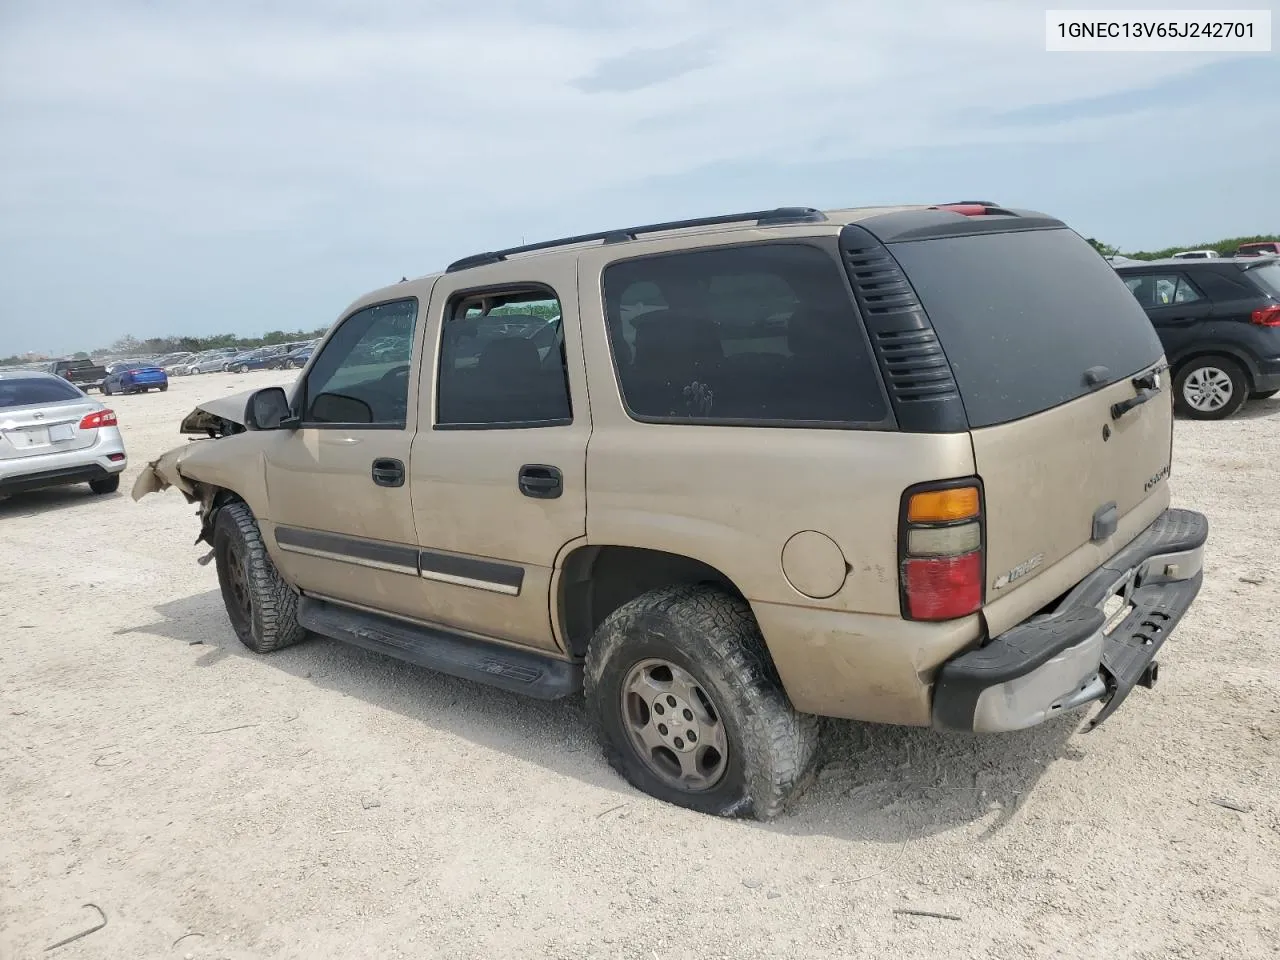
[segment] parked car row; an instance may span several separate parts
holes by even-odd
[[[1221,420],[1233,415],[1249,400],[1265,400],[1280,392],[1280,258],[1265,252],[1232,257],[1170,258],[1165,260],[1112,262],[1113,267],[1147,313],[1163,345],[1173,384],[1175,409],[1186,417],[1202,420]]]
[[[248,349],[231,347],[218,348],[178,359],[166,367],[166,372],[174,377],[218,372],[246,372],[263,369],[299,369],[304,366],[317,341],[303,341]]]

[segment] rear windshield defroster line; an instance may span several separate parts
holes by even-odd
[[[1163,348],[1147,316],[1111,266],[1079,235],[1066,228],[902,242],[889,245],[924,306],[954,373],[971,428],[981,428],[1020,419],[1057,406],[1136,373],[1158,361]],[[1085,370],[1105,366],[1108,377],[1091,387],[1086,383]]]

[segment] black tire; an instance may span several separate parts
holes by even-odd
[[[100,389],[102,394],[105,396],[109,396],[112,395],[110,390],[107,385],[104,384]],[[88,392],[86,389],[86,393]]]
[[[661,587],[627,603],[607,617],[593,636],[586,659],[584,684],[588,711],[594,717],[609,763],[637,789],[672,804],[712,815],[769,820],[781,813],[807,784],[821,729],[817,718],[796,712],[786,697],[751,611],[744,601],[713,586]],[[656,774],[628,734],[623,685],[638,665],[653,659],[667,662],[688,673],[710,700],[708,714],[722,725],[727,751],[718,780],[699,792],[675,786]],[[647,722],[659,722],[652,714]]]
[[[1256,401],[1269,399],[1277,394],[1280,390],[1272,389],[1273,390],[1255,391],[1250,394],[1250,400]]]
[[[116,473],[104,478],[93,480],[89,482],[89,486],[94,494],[101,495],[113,493],[119,489],[120,483],[120,474]]]
[[[166,392],[168,388],[168,383],[159,385],[158,390],[161,392]]]
[[[1174,379],[1174,405],[1178,413],[1189,418],[1199,420],[1223,420],[1237,412],[1249,398],[1249,384],[1245,372],[1238,362],[1228,357],[1220,356],[1205,356],[1192,359],[1180,367]],[[1187,400],[1188,380],[1192,381],[1192,392],[1197,380],[1209,378],[1220,384],[1225,380],[1229,385],[1229,395],[1221,405],[1211,407],[1195,406]]]
[[[221,508],[215,521],[213,539],[216,567],[221,591],[231,624],[239,640],[255,653],[268,653],[293,645],[306,637],[306,631],[298,624],[296,616],[297,595],[280,576],[266,550],[256,520],[246,504],[236,501]]]

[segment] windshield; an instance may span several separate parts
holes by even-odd
[[[45,378],[17,378],[15,379],[0,379],[0,408],[59,403],[79,399],[83,396],[78,390],[65,381]]]

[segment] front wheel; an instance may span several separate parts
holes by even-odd
[[[613,611],[593,636],[585,664],[585,693],[611,765],[636,788],[659,799],[707,814],[768,820],[781,813],[806,783],[818,742],[818,719],[797,712],[787,699],[750,610],[744,600],[711,586],[672,586],[651,591]]]
[[[239,640],[254,653],[268,653],[294,644],[305,638],[306,633],[296,619],[297,595],[282,578],[269,557],[253,514],[244,502],[233,502],[221,508],[215,521],[213,540],[216,567],[223,600],[232,626]]]
[[[1243,369],[1238,362],[1227,357],[1200,357],[1187,362],[1178,372],[1174,380],[1174,403],[1177,411],[1190,418],[1200,420],[1222,420],[1236,413],[1249,397],[1248,382]]]

